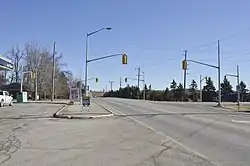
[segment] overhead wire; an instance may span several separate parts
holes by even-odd
[[[193,51],[203,48],[217,44],[218,40],[221,41],[226,41],[236,38],[240,36],[247,31],[250,31],[250,28],[248,28],[246,29],[238,32],[233,34],[234,35],[229,35],[226,37],[221,38],[216,41],[213,41],[202,45],[196,46],[188,50],[190,53],[190,50]],[[174,57],[169,57],[169,58],[165,60],[160,60],[162,61],[150,64],[147,64],[147,68],[150,67],[154,67],[164,63],[168,61],[170,61],[174,60]],[[145,57],[145,59],[153,59],[156,57],[152,57],[152,58],[149,56]],[[230,59],[230,57],[226,57],[221,60],[223,61],[229,59]],[[250,53],[248,53],[244,55],[249,55]],[[182,54],[180,57],[183,56]],[[181,51],[180,49],[179,51]],[[233,56],[232,57],[233,59]]]

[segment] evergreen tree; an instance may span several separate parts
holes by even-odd
[[[247,88],[246,90],[246,85],[242,80],[240,83],[240,90],[242,98],[241,100],[244,101],[246,101],[246,97],[249,90]]]
[[[216,98],[216,94],[215,90],[216,90],[213,84],[213,82],[211,78],[212,77],[208,77],[208,79],[206,81],[206,85],[204,86],[202,92],[203,90],[202,97],[203,101],[209,102],[214,101],[215,96]]]
[[[198,100],[198,96],[196,92],[197,90],[197,84],[195,80],[192,80],[192,81],[189,87],[190,87],[190,91],[192,94],[191,98],[193,101],[197,101]]]
[[[221,82],[221,92],[222,94],[226,94],[232,92],[232,85],[231,85],[229,80],[228,80],[225,76],[222,84]]]

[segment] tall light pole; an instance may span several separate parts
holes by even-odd
[[[207,81],[207,77],[203,77],[203,79],[201,74],[200,76],[200,102],[202,102],[202,82],[205,78]]]
[[[85,95],[86,97],[88,93],[87,90],[87,83],[88,75],[87,77],[88,71],[87,72],[88,68],[87,66],[88,60],[88,37],[98,32],[105,30],[110,30],[113,28],[108,27],[110,28],[102,28],[90,33],[87,33],[86,36],[86,47],[85,51],[86,49],[85,56],[85,86],[84,84],[85,88]],[[79,102],[82,102],[82,95],[81,93],[80,99],[81,101]]]
[[[55,73],[55,53],[56,55],[55,48],[56,50],[55,46],[56,48],[56,42],[54,42],[53,47],[53,60],[52,75],[52,91],[51,95],[52,93],[51,97],[51,101],[55,100],[54,99],[55,85],[55,79],[54,81]]]
[[[239,73],[239,66],[237,65],[236,71],[236,75],[234,74],[225,74],[225,78],[227,76],[236,77],[237,79],[237,84],[236,88],[237,92],[237,105],[239,110],[240,102],[240,88]]]

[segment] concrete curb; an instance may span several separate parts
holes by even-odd
[[[115,115],[113,114],[109,114],[107,115],[103,115],[89,116],[81,116],[83,117],[77,116],[65,116],[61,118],[74,119],[92,119],[103,118],[112,117]],[[62,116],[61,114],[60,116]]]
[[[53,115],[54,118],[58,118],[71,119],[91,119],[104,118],[111,117],[115,115],[109,110],[103,106],[98,104],[96,105],[98,105],[104,109],[111,114],[98,115],[82,116],[83,117],[79,116],[72,116],[60,114],[61,112],[69,106],[69,104],[65,105],[55,113]]]
[[[60,112],[61,112],[69,106],[68,104],[66,105],[65,105],[61,108],[55,113],[53,115],[54,118],[64,118],[60,116],[63,116],[58,114],[60,114]],[[65,115],[65,117],[66,117],[66,116]]]
[[[24,102],[19,104],[34,104],[32,103],[37,104],[62,104],[71,105],[71,103],[69,102],[48,102],[50,101],[46,102],[33,101],[35,102],[32,101],[32,102],[27,101],[29,102]]]

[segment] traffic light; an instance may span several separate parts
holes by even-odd
[[[35,72],[31,72],[30,75],[31,79],[35,79],[36,77],[36,73]]]
[[[187,60],[183,60],[182,63],[182,68],[183,70],[187,70]]]
[[[124,54],[122,56],[122,64],[127,64],[127,56],[128,55]]]
[[[98,82],[98,78],[96,78],[96,84]]]
[[[125,78],[125,82],[127,82],[127,78]]]

